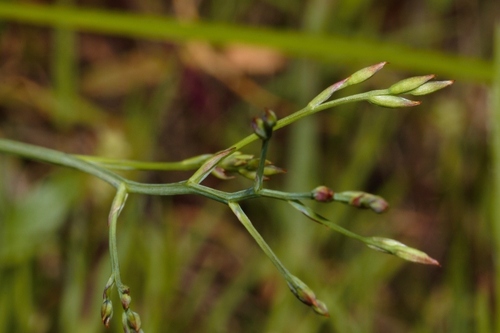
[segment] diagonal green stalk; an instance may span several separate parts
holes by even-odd
[[[243,225],[275,266],[282,276],[288,281],[292,280],[292,276],[290,273],[281,262],[269,246],[255,228],[248,217],[244,212],[239,204],[235,202],[229,202],[228,205],[238,219]]]
[[[306,206],[297,200],[289,200],[289,204],[297,210],[299,211],[310,219],[329,228],[346,236],[351,238],[356,239],[366,244],[371,244],[368,238],[361,236],[346,229],[332,222],[316,213],[310,208]]]

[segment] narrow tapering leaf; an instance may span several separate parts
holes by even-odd
[[[213,157],[207,160],[189,179],[188,183],[194,184],[192,183],[199,184],[210,174],[220,161],[232,153],[235,149],[232,147],[225,150],[219,152],[213,155]]]

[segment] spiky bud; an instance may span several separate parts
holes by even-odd
[[[382,252],[391,254],[408,261],[424,264],[440,266],[438,261],[430,257],[425,253],[419,250],[410,247],[398,241],[386,238],[378,237],[372,237],[368,239],[369,243],[367,243],[368,247]]]
[[[421,102],[417,101],[413,101],[402,97],[389,95],[379,95],[377,96],[373,96],[368,98],[368,101],[373,104],[385,107],[392,108],[409,107],[416,106],[421,104]]]
[[[394,84],[388,89],[391,94],[396,95],[411,91],[421,86],[427,82],[435,77],[435,75],[426,75],[424,76],[418,76],[405,79],[398,82]]]
[[[409,94],[417,96],[429,94],[444,88],[454,83],[454,81],[452,80],[447,80],[445,81],[435,81],[426,83],[422,85],[415,89],[408,92]]]
[[[319,202],[323,202],[325,203],[330,202],[333,200],[334,194],[333,190],[325,186],[317,186],[312,192],[313,199]]]

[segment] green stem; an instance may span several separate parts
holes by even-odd
[[[264,170],[269,143],[269,139],[265,139],[267,140],[263,140],[262,145],[260,156],[259,164],[256,173],[254,188],[254,192],[258,194],[261,190],[263,185],[264,174]]]
[[[124,292],[125,288],[126,288],[121,281],[120,270],[119,266],[117,245],[116,232],[118,216],[123,208],[128,194],[126,184],[122,182],[119,186],[111,207],[108,223],[109,225],[109,246],[111,262],[112,272],[118,291],[121,297]]]
[[[295,112],[279,120],[273,130],[279,129],[289,125],[294,122],[318,112],[327,109],[332,108],[339,105],[348,103],[352,102],[356,102],[366,100],[373,96],[382,95],[389,95],[388,89],[381,90],[375,90],[367,92],[344,97],[321,104],[314,107],[307,106],[302,109]],[[258,136],[254,134],[251,134],[233,145],[232,147],[236,150],[239,150],[243,147],[258,139]]]
[[[108,170],[65,153],[50,149],[5,139],[0,139],[0,151],[22,157],[73,168],[95,176],[109,183],[117,189],[121,183],[126,182],[124,178]]]
[[[255,228],[248,217],[244,212],[239,204],[235,202],[229,202],[228,204],[231,209],[238,219],[243,225],[255,240],[260,247],[269,258],[278,270],[283,277],[288,281],[292,279],[292,277],[290,273],[284,266],[269,246]]]
[[[147,170],[170,171],[186,171],[196,169],[214,155],[211,154],[205,154],[175,162],[149,162],[129,160],[117,159],[102,157],[83,155],[77,155],[77,157],[83,160],[103,166],[110,169],[121,170]]]

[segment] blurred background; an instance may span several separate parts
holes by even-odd
[[[366,248],[363,244],[338,235],[310,221],[284,203],[263,198],[244,203],[245,211],[288,269],[310,286],[330,310],[331,318],[320,317],[295,299],[274,267],[226,206],[198,197],[157,197],[131,195],[119,220],[118,243],[123,282],[131,287],[132,308],[141,315],[145,332],[499,332],[500,293],[495,296],[495,283],[500,277],[494,265],[500,241],[496,208],[494,173],[500,166],[492,151],[494,110],[492,106],[494,26],[500,19],[500,2],[493,0],[417,0],[413,1],[331,0],[179,0],[35,1],[39,7],[26,6],[24,1],[0,1],[0,136],[72,153],[150,161],[172,161],[221,150],[251,133],[250,120],[270,106],[281,118],[301,108],[322,89],[361,68],[384,60],[391,63],[368,82],[345,89],[337,97],[386,87],[406,77],[434,73],[441,79],[456,79],[454,86],[420,99],[423,105],[409,109],[386,109],[364,103],[346,105],[309,117],[275,133],[268,158],[289,173],[272,177],[264,186],[276,190],[307,191],[323,183],[336,191],[361,190],[384,196],[392,206],[383,216],[335,204],[314,206],[323,216],[361,235],[393,238],[420,249],[441,262],[441,268],[413,264]],[[106,219],[114,192],[111,186],[80,172],[0,154],[0,332],[122,332],[120,303],[114,292],[115,315],[107,331],[100,321],[102,291],[110,273]],[[122,175],[141,182],[164,183],[187,179],[189,172],[129,172]],[[241,178],[223,181],[210,177],[205,184],[229,192],[251,186],[251,181]],[[259,154],[258,142],[243,148],[244,153]]]

